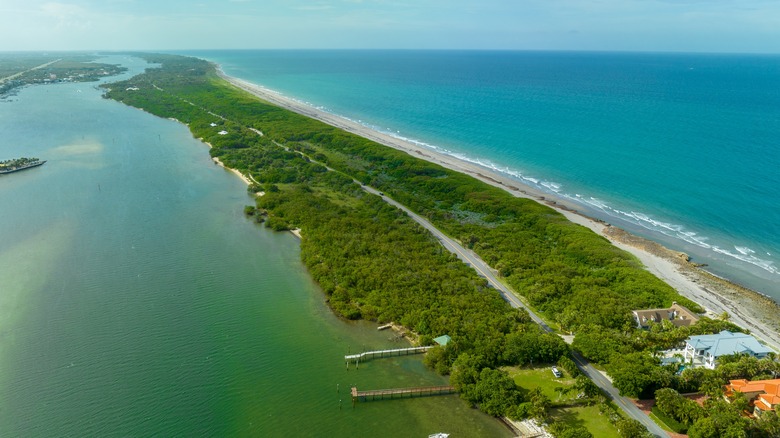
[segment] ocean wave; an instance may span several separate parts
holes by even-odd
[[[746,256],[751,256],[749,255],[755,254],[755,251],[747,247],[743,247],[735,246],[735,249],[740,253]]]
[[[567,199],[591,209],[601,212],[607,216],[616,219],[625,221],[650,231],[694,245],[703,249],[747,263],[776,275],[780,274],[780,270],[775,266],[774,262],[757,257],[755,251],[745,245],[733,245],[734,251],[727,250],[708,242],[710,238],[689,230],[682,225],[671,223],[656,219],[647,213],[621,210],[612,206],[606,201],[587,195],[566,193],[561,183],[545,180],[537,177],[526,175],[519,170],[497,164],[487,159],[474,157],[410,137],[402,135],[400,131],[382,127],[366,122],[361,119],[353,119],[337,113],[322,105],[315,105],[310,102],[286,96],[297,102],[328,113],[381,133],[387,134],[400,140],[480,166],[516,179],[524,184],[545,192]],[[765,253],[770,256],[769,252]]]
[[[620,219],[656,233],[683,241],[687,243],[755,266],[775,275],[780,274],[780,270],[775,265],[774,261],[763,259],[757,256],[755,250],[743,245],[734,245],[734,251],[728,250],[714,244],[710,243],[711,239],[688,229],[684,226],[655,219],[650,214],[633,211],[625,211],[611,207],[608,203],[592,198],[587,198],[580,196],[573,196],[574,199],[591,207],[595,207],[611,217]]]
[[[428,148],[509,176],[539,190],[570,200],[593,210],[598,211],[611,218],[621,220],[641,227],[649,231],[661,234],[718,254],[729,257],[754,266],[776,275],[780,275],[780,270],[775,265],[774,261],[763,259],[757,256],[755,251],[745,245],[734,245],[735,251],[730,251],[711,243],[711,239],[688,229],[683,225],[660,220],[647,213],[636,211],[625,211],[614,207],[608,202],[598,198],[586,195],[567,193],[561,183],[546,180],[524,174],[518,170],[496,164],[489,160],[472,157],[462,153],[456,153],[440,147],[399,135],[394,137]]]

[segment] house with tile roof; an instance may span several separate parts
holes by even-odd
[[[766,357],[772,350],[759,343],[753,336],[741,333],[733,333],[727,330],[724,330],[717,334],[693,336],[687,339],[685,348],[683,354],[685,361],[694,366],[703,366],[710,369],[715,369],[719,358],[724,356],[736,354],[746,354],[758,358]]]
[[[750,405],[753,406],[753,415],[758,416],[767,411],[776,411],[778,406],[780,406],[780,379],[768,380],[749,381],[744,379],[730,380],[730,383],[725,387],[724,396],[729,401],[737,392],[742,393],[750,401]]]
[[[632,312],[638,328],[643,329],[647,329],[653,323],[660,323],[665,319],[677,327],[684,326],[689,326],[695,324],[700,318],[688,309],[674,301],[671,307],[667,308],[636,310]]]

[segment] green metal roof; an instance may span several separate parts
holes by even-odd
[[[447,335],[442,335],[442,336],[435,338],[434,341],[435,342],[440,345],[442,346],[446,346],[447,344],[451,339],[451,337]]]

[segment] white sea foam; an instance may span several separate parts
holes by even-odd
[[[671,223],[656,219],[646,213],[634,211],[624,211],[613,207],[607,202],[588,195],[566,193],[562,184],[523,174],[521,171],[504,166],[500,166],[487,159],[477,158],[457,152],[413,138],[402,135],[400,131],[381,127],[367,123],[360,119],[355,120],[335,113],[325,106],[316,106],[309,102],[292,98],[297,102],[340,117],[348,121],[359,124],[370,129],[439,153],[446,154],[467,162],[472,163],[517,179],[523,183],[535,188],[575,202],[592,209],[602,212],[607,216],[639,226],[650,231],[683,241],[687,243],[755,266],[773,274],[780,275],[780,270],[775,266],[773,261],[761,259],[755,255],[755,251],[746,246],[733,245],[735,251],[725,250],[718,246],[708,243],[709,238],[692,231],[686,229],[683,225]],[[269,91],[283,95],[273,90],[265,89]],[[765,253],[770,256],[769,252]]]
[[[755,253],[753,250],[747,247],[745,247],[735,246],[735,249],[740,253],[746,256],[748,256]]]

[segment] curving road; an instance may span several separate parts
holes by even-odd
[[[502,296],[512,307],[525,309],[533,320],[548,332],[554,332],[549,326],[527,306],[506,286],[497,279],[488,265],[472,251],[465,248],[460,244],[439,230],[426,219],[413,212],[403,205],[395,201],[376,189],[360,184],[365,191],[381,197],[385,202],[400,209],[435,236],[443,246],[477,271],[479,275],[485,278],[492,287],[499,291]],[[607,377],[596,369],[577,352],[572,351],[575,362],[579,369],[610,397],[628,416],[642,423],[654,437],[662,438],[670,436],[662,429],[647,415],[643,412],[628,398],[619,395],[619,391],[615,388]]]
[[[478,256],[472,251],[467,249],[438,229],[426,219],[418,215],[403,205],[390,198],[378,190],[353,179],[364,191],[379,196],[386,202],[401,210],[435,236],[445,248],[476,270],[478,274],[487,280],[489,285],[496,289],[501,295],[512,307],[525,309],[533,320],[546,331],[552,334],[553,330],[506,286],[498,280],[490,267]],[[591,365],[580,355],[576,352],[572,351],[575,362],[579,369],[610,397],[627,415],[643,424],[652,435],[658,438],[665,438],[669,435],[638,408],[630,399],[620,396],[618,391],[605,376]],[[330,171],[337,171],[313,159],[302,152],[296,151],[301,155],[313,162],[323,165]],[[276,143],[280,147],[288,149],[283,145]],[[260,131],[254,130],[259,135],[263,135]],[[249,172],[249,178],[254,179]]]

